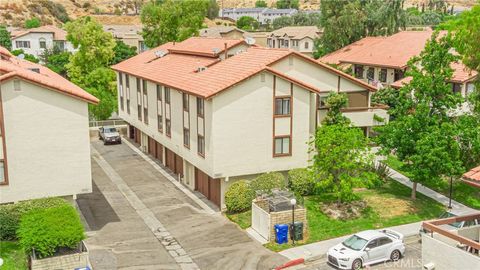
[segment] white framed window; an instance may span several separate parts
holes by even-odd
[[[275,99],[275,115],[290,115],[291,97],[281,97]]]
[[[30,48],[30,41],[15,41],[16,47],[19,48]]]
[[[281,137],[275,137],[274,140],[274,145],[275,149],[274,150],[274,154],[275,156],[290,155],[290,137],[288,136],[283,136]]]

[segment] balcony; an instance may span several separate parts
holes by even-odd
[[[389,116],[387,112],[388,107],[384,106],[378,106],[374,107],[366,107],[350,108],[346,108],[342,110],[344,115],[349,118],[354,126],[361,127],[368,127],[384,125],[389,122]]]

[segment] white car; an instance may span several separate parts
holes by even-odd
[[[333,266],[342,269],[351,269],[355,270],[360,269],[364,266],[386,261],[390,260],[395,261],[399,260],[404,255],[405,247],[402,234],[392,230],[368,230],[353,235],[341,243],[329,249],[327,255],[328,263]]]

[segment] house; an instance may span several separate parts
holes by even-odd
[[[251,38],[255,40],[255,44],[263,47],[267,46],[267,36],[268,32],[247,32],[232,26],[219,26],[215,27],[211,27],[199,30],[199,36],[202,37],[219,38],[234,39]]]
[[[244,16],[252,17],[262,24],[269,24],[273,22],[273,20],[282,16],[291,16],[299,11],[295,9],[283,9],[261,8],[225,8],[221,10],[219,16],[223,18],[229,18],[235,21]]]
[[[370,96],[376,89],[364,82],[292,50],[266,48],[248,45],[244,40],[193,37],[179,43],[168,43],[133,57],[113,66],[118,78],[119,116],[129,124],[128,135],[138,143],[143,151],[150,153],[172,171],[187,186],[202,193],[219,207],[224,207],[224,193],[232,183],[240,179],[249,179],[261,173],[276,171],[284,172],[293,169],[307,166],[311,158],[308,143],[327,112],[325,100],[330,91],[346,93],[350,103],[343,113],[368,134],[372,126],[381,125],[388,121],[388,116],[384,107],[370,107]]]
[[[109,32],[113,35],[114,38],[119,40],[123,42],[127,45],[132,46],[137,48],[137,54],[147,50],[148,48],[144,43],[142,35],[141,36],[142,26],[140,25],[103,25],[104,31]]]
[[[72,44],[66,40],[67,32],[64,30],[52,25],[47,25],[36,28],[13,31],[11,33],[12,46],[12,50],[22,49],[26,54],[31,54],[38,58],[41,56],[45,49],[51,49],[56,48],[62,51],[74,52],[75,50]]]
[[[46,67],[16,58],[6,49],[0,46],[0,131],[2,144],[0,148],[0,204],[53,196],[73,198],[78,194],[92,192],[88,117],[88,104],[98,104],[98,99]]]
[[[385,37],[366,37],[343,48],[326,55],[318,60],[322,62],[337,65],[344,68],[351,67],[355,77],[376,86],[381,87],[389,85],[393,87],[399,88],[404,84],[409,82],[412,78],[405,78],[405,73],[407,69],[407,63],[412,57],[417,56],[422,52],[427,42],[431,37],[434,32],[430,29],[420,31],[402,31],[391,36]],[[478,73],[468,70],[462,63],[453,63],[451,67],[455,70],[451,81],[452,85],[452,90],[456,92],[461,92],[464,96],[474,89],[473,83]]]
[[[422,227],[428,232],[422,235],[422,261],[423,269],[449,270],[452,269],[477,269],[480,264],[480,224],[475,225],[475,220],[480,220],[480,211],[468,211],[472,213],[461,216],[455,216],[443,219],[423,222]],[[471,170],[463,175],[463,181],[473,187],[480,188],[480,166]],[[468,225],[461,228],[454,227],[446,224],[459,224],[461,221]]]
[[[314,46],[314,40],[320,36],[322,32],[318,27],[314,26],[289,26],[274,31],[267,35],[267,46],[270,48],[283,48],[292,49],[299,52],[309,56],[313,56]]]

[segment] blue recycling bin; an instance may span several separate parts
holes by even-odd
[[[276,243],[280,244],[287,243],[288,241],[288,232],[289,228],[287,224],[275,224],[274,227],[276,235]]]

